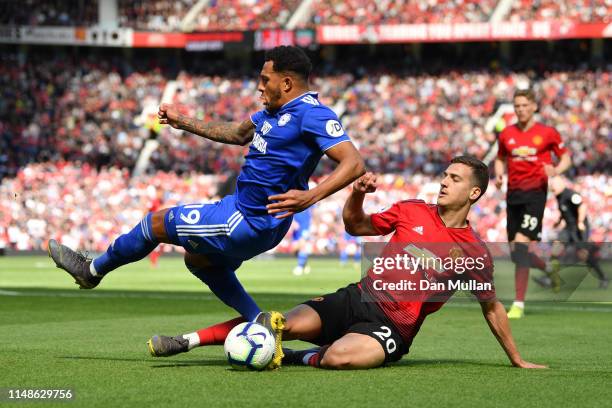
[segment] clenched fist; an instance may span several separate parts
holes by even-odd
[[[177,106],[172,104],[162,103],[159,108],[158,113],[158,119],[160,124],[168,124],[174,128],[179,129],[179,122],[178,120],[181,115]]]
[[[358,192],[365,193],[371,193],[376,191],[377,187],[377,176],[373,173],[367,172],[353,183],[353,189]]]

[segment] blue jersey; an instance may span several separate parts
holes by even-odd
[[[267,214],[268,196],[284,193],[292,189],[308,190],[308,180],[315,169],[321,157],[326,150],[342,142],[350,141],[334,112],[319,102],[315,92],[307,92],[282,106],[279,110],[273,113],[263,110],[252,115],[251,120],[256,127],[254,136],[240,174],[237,179],[236,196],[236,206],[255,229],[275,228],[284,221]]]

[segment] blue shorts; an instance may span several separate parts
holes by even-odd
[[[172,243],[183,247],[187,252],[204,255],[216,255],[208,257],[213,264],[222,265],[231,264],[237,268],[243,260],[247,260],[277,246],[287,232],[293,219],[288,216],[277,228],[264,230],[256,230],[252,228],[247,219],[235,206],[235,196],[230,195],[217,202],[209,204],[191,204],[170,208],[165,217],[165,225],[166,231]]]

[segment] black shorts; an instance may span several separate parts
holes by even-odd
[[[351,284],[346,287],[340,289],[336,292],[312,299],[303,303],[314,309],[320,316],[322,323],[321,335],[310,342],[319,345],[329,345],[348,333],[354,333],[363,334],[373,338],[381,344],[385,353],[385,362],[392,362],[397,361],[409,351],[404,341],[395,327],[375,302],[362,302],[361,295],[361,289],[355,284]]]
[[[517,190],[508,192],[507,201],[507,232],[509,241],[513,241],[517,232],[521,233],[534,241],[541,241],[542,223],[546,201],[546,191],[521,191]]]

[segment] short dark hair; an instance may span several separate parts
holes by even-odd
[[[453,158],[450,163],[453,164],[457,163],[466,165],[472,169],[473,178],[475,185],[479,187],[482,193],[477,197],[475,201],[476,201],[482,197],[486,191],[489,183],[489,171],[488,167],[485,163],[474,157],[470,156],[458,156]]]
[[[312,64],[309,57],[306,54],[301,48],[293,46],[278,46],[266,52],[265,57],[265,61],[273,61],[273,70],[276,72],[283,72],[292,73],[301,78],[304,82],[308,82],[309,77],[312,69]]]
[[[529,88],[525,89],[517,89],[514,94],[513,96],[513,100],[518,97],[525,97],[532,102],[535,102],[536,100],[535,92],[532,89]]]

